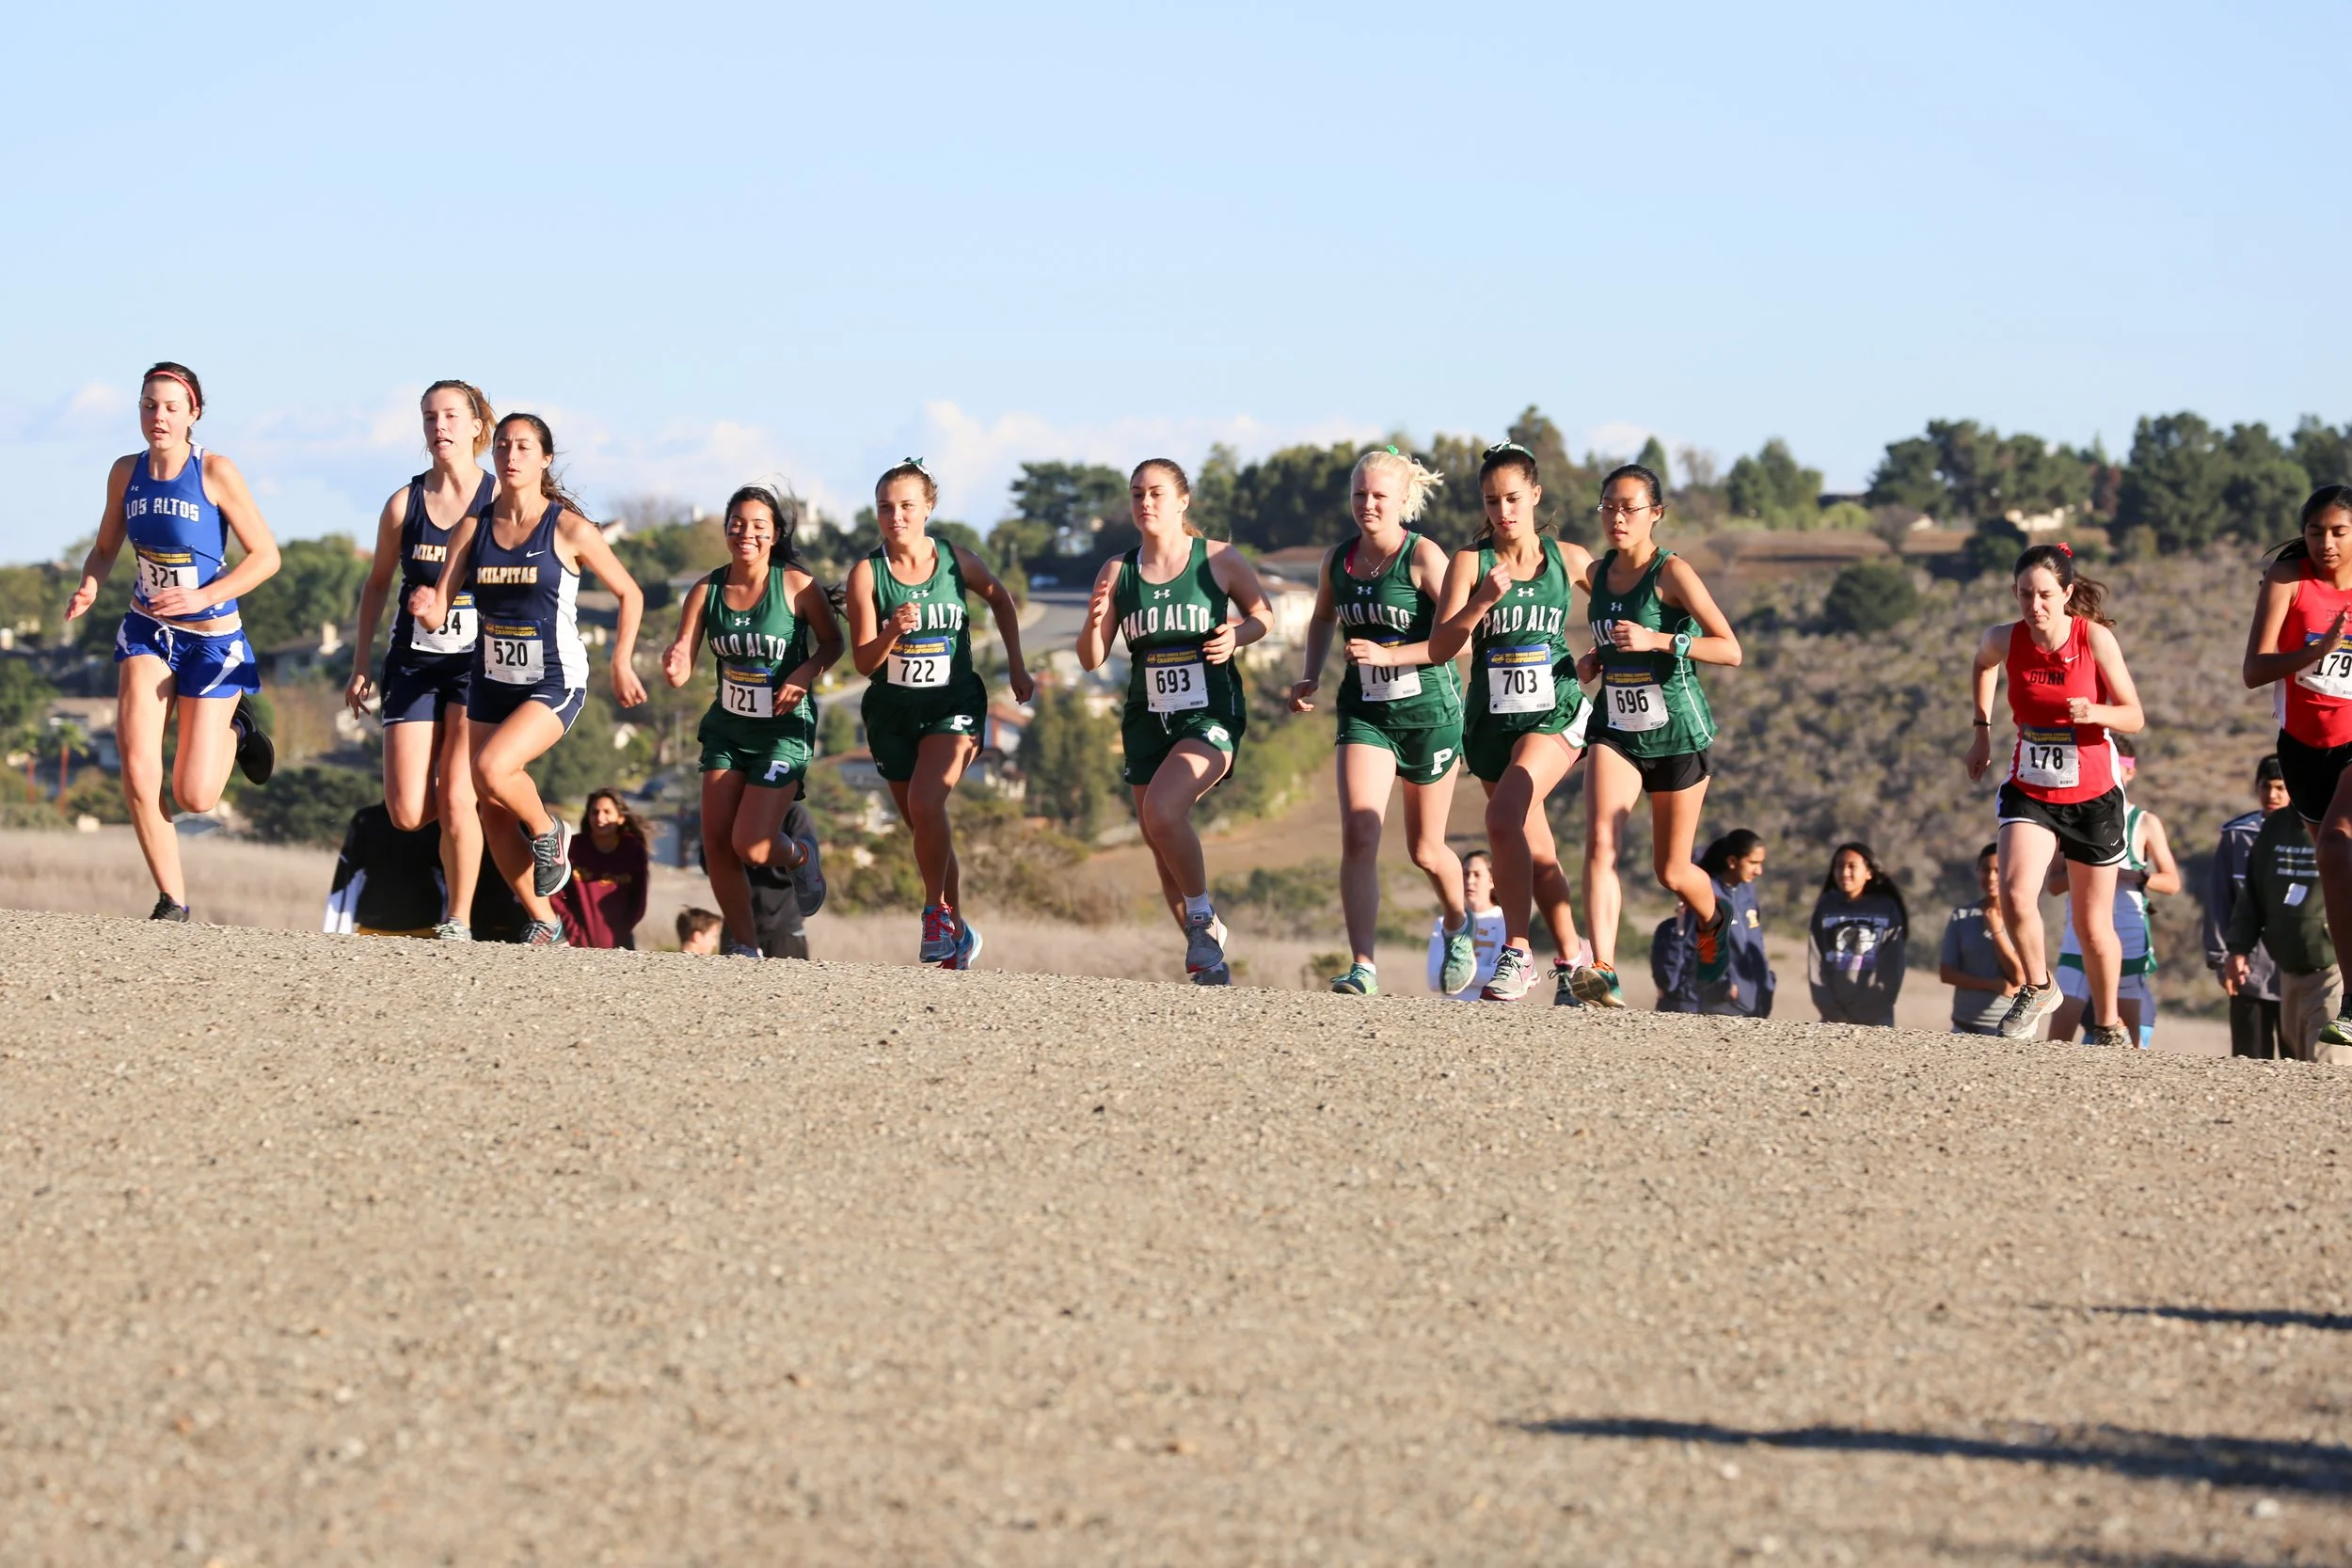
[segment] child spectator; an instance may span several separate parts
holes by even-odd
[[[1808,927],[1808,969],[1813,1000],[1822,1021],[1890,1026],[1903,979],[1907,935],[1907,911],[1900,895],[1866,844],[1848,842],[1835,851]]]
[[[1975,872],[1980,899],[1952,909],[1941,942],[1939,978],[1953,990],[1951,1022],[1953,1033],[1997,1036],[2010,999],[2023,982],[2024,969],[2001,915],[1997,893],[1997,844],[1986,844],[1976,860]]]
[[[676,919],[676,931],[680,952],[690,954],[715,955],[719,952],[724,923],[721,916],[712,911],[697,908],[680,910]]]
[[[2267,949],[2259,942],[2249,955],[2243,983],[2231,981],[2227,934],[2236,903],[2243,895],[2249,850],[2265,816],[2289,806],[2289,794],[2277,755],[2263,756],[2256,769],[2254,787],[2257,809],[2225,822],[2209,868],[2202,922],[2202,940],[2206,963],[2229,995],[2229,1018],[2233,1055],[2267,1059],[2279,1053],[2280,1009],[2275,965]]]
[[[633,932],[644,914],[649,875],[650,833],[612,789],[599,789],[587,796],[580,832],[572,837],[569,850],[574,876],[554,900],[572,946],[601,948],[634,948]]]

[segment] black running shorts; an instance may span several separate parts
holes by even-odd
[[[2042,827],[2057,836],[2064,860],[2090,866],[2119,864],[2127,857],[2124,837],[2126,808],[2122,789],[2117,786],[2091,800],[2070,803],[2045,802],[2024,792],[2013,780],[2004,783],[1997,797],[1997,819],[2002,825],[2022,821]]]
[[[2331,806],[2341,775],[2352,762],[2352,743],[2324,749],[2302,743],[2282,730],[2278,736],[2277,750],[2282,777],[2295,808],[2306,823],[2315,828],[2323,821]]]

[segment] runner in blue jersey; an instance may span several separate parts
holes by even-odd
[[[577,597],[582,571],[592,572],[619,603],[610,667],[614,699],[623,709],[644,703],[646,692],[631,664],[644,594],[596,527],[553,480],[554,441],[547,423],[535,415],[510,413],[499,421],[491,443],[499,491],[490,511],[478,521],[466,517],[451,539],[438,582],[414,591],[409,610],[428,631],[447,627],[454,596],[470,589],[479,623],[468,704],[469,736],[485,840],[494,860],[532,919],[524,940],[532,945],[567,945],[550,898],[570,880],[569,826],[548,811],[525,768],[563,739],[585,701],[590,661],[577,625]]]
[[[345,693],[351,712],[364,718],[370,697],[380,697],[385,803],[393,828],[408,832],[437,817],[446,909],[435,933],[440,940],[471,941],[468,920],[481,863],[482,835],[473,784],[466,713],[478,626],[470,593],[453,596],[447,622],[437,632],[419,625],[406,603],[417,589],[438,583],[454,530],[489,511],[496,484],[477,460],[489,442],[492,413],[485,394],[464,381],[442,380],[428,388],[421,401],[423,437],[433,467],[393,493],[383,509],[371,571],[362,590],[355,637],[355,668]],[[369,673],[368,659],[396,571],[401,582],[379,689]]]
[[[176,710],[180,735],[171,792],[183,812],[207,813],[218,802],[233,764],[258,785],[274,768],[274,750],[248,701],[260,689],[252,646],[243,631],[236,599],[277,573],[280,552],[240,472],[228,458],[194,445],[191,435],[205,407],[198,376],[182,364],[160,361],[143,378],[138,412],[147,449],[114,463],[97,537],[65,613],[70,623],[89,610],[126,542],[135,554],[137,579],[114,643],[118,673],[118,740],[125,801],[159,897],[150,918],[185,922],[189,911],[176,833],[162,803],[164,731]],[[225,559],[231,533],[246,554],[233,567]]]

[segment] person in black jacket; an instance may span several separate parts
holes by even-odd
[[[1694,924],[1686,906],[1678,904],[1676,915],[1661,924],[1653,937],[1651,965],[1660,1011],[1727,1016],[1770,1017],[1777,983],[1766,951],[1756,890],[1768,856],[1760,835],[1748,829],[1737,829],[1713,840],[1696,862],[1716,883],[1719,900],[1732,911],[1724,934],[1730,948],[1729,967],[1724,981],[1704,989],[1697,979]]]
[[[1904,974],[1908,930],[1907,911],[1899,892],[1865,844],[1849,841],[1835,851],[1808,927],[1808,970],[1813,1000],[1822,1021],[1891,1026]]]
[[[328,933],[432,938],[443,916],[445,891],[439,858],[439,824],[432,820],[410,832],[394,828],[388,808],[379,800],[353,813],[331,881],[323,928]]]
[[[2228,994],[2232,1055],[2270,1059],[2280,1054],[2280,1005],[2276,964],[2265,947],[2258,943],[2249,956],[2245,979],[2233,982],[2228,965],[2227,933],[2236,904],[2244,895],[2249,849],[2266,816],[2289,806],[2288,791],[2277,755],[2262,757],[2255,773],[2256,810],[2225,822],[2210,864],[2203,903],[2202,942],[2206,964]]]

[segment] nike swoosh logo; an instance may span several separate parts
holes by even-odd
[[[535,557],[545,552],[532,550],[523,552],[524,558],[528,559]]]

